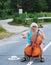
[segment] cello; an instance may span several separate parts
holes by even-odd
[[[38,30],[35,38],[34,34],[31,38],[31,44],[27,46],[24,50],[24,52],[25,56],[32,57],[41,57],[42,55],[42,50],[40,45],[41,45],[43,38],[41,34],[39,36],[39,30]]]

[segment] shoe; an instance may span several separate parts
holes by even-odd
[[[26,58],[24,56],[22,60],[21,58],[21,62],[25,62],[26,60]]]
[[[44,58],[40,58],[40,62],[44,62]]]

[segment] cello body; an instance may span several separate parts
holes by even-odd
[[[41,45],[43,37],[42,39],[42,35],[39,35],[37,38],[36,42],[32,41],[34,40],[34,36],[32,36],[31,40],[31,44],[26,47],[24,51],[24,54],[29,57],[38,57],[42,56],[42,50],[40,45]]]

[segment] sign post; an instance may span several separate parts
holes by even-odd
[[[19,14],[22,14],[23,13],[23,9],[19,9]]]

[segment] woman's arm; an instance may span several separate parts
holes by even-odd
[[[39,30],[42,35],[43,39],[45,38],[45,35],[42,29],[39,29]]]
[[[27,38],[27,36],[29,33],[29,31],[24,32],[22,34],[23,38]]]

